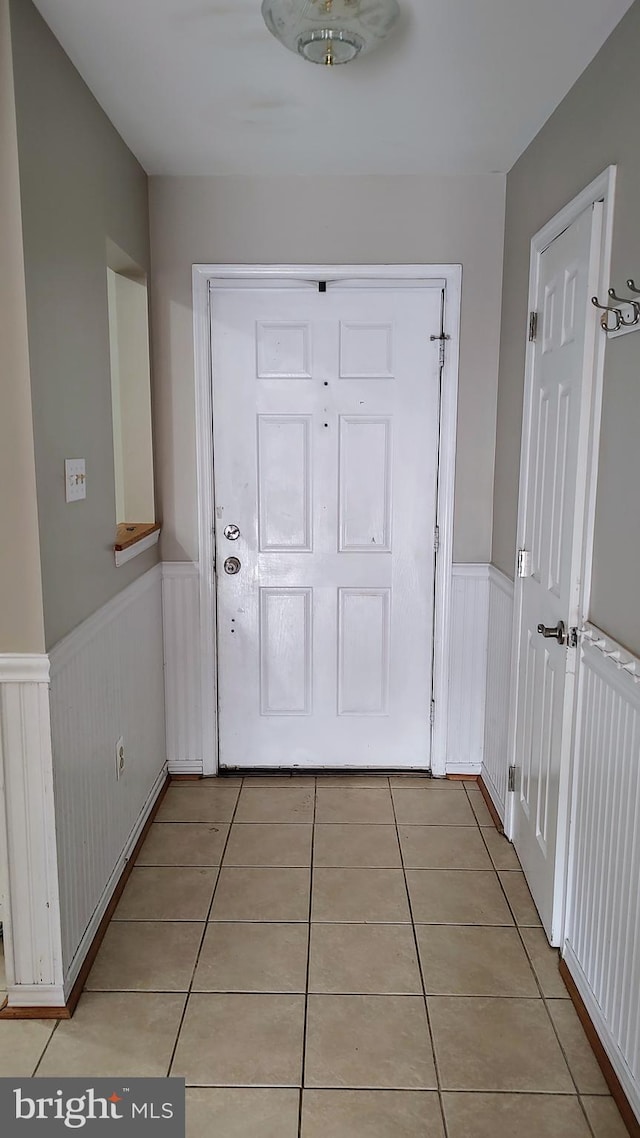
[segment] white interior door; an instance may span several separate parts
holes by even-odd
[[[263,288],[216,288],[212,295],[212,347],[218,632],[219,760],[225,768],[430,768],[430,722],[440,368],[438,346],[428,338],[441,328],[442,287],[369,287],[340,282],[319,291],[317,284]]]
[[[598,255],[601,204],[588,209],[539,256],[537,298],[538,325],[525,397],[518,542],[527,555],[522,567],[527,576],[516,582],[517,660],[515,751],[516,780],[513,809],[513,840],[549,939],[559,944],[564,891],[565,840],[568,823],[568,751],[570,744],[576,653],[568,641],[569,630],[580,622],[581,581],[580,574],[586,482],[586,444],[590,406],[590,366],[596,316],[589,302],[591,281]],[[556,638],[551,634],[563,622],[566,636]]]

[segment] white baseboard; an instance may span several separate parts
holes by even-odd
[[[167,778],[167,770],[165,766],[160,772],[150,792],[141,812],[121,853],[82,938],[65,978],[63,1004],[67,1000],[90,948],[119,881]]]
[[[467,776],[471,778],[475,778],[481,774],[482,768],[481,764],[465,761],[457,763],[448,761],[447,764],[447,776]]]
[[[201,669],[199,613],[200,609],[200,587],[198,567],[192,563],[164,563],[162,567],[165,681],[166,734],[168,768],[171,774],[203,774],[202,718],[201,713]]]
[[[64,1007],[66,1002],[65,988],[60,986],[22,985],[7,985],[8,1007],[12,1008],[47,1008],[51,1007],[58,1008]]]

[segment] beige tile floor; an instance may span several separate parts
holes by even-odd
[[[498,1133],[527,1138],[625,1138],[624,1128],[562,983],[512,847],[497,832],[476,785],[419,779],[373,777],[356,779],[251,779],[173,786],[164,800],[111,923],[72,1022],[0,1023],[0,1075],[181,1075],[188,1081],[188,1138],[493,1138]]]

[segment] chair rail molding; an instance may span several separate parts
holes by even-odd
[[[8,1003],[12,1007],[58,1007],[64,1004],[63,966],[51,728],[49,693],[50,665],[47,655],[0,655],[0,860],[3,866],[2,899]]]

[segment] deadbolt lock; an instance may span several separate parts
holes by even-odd
[[[228,540],[232,541],[236,541],[240,536],[240,530],[238,526],[234,524],[228,524],[224,530],[224,535]]]

